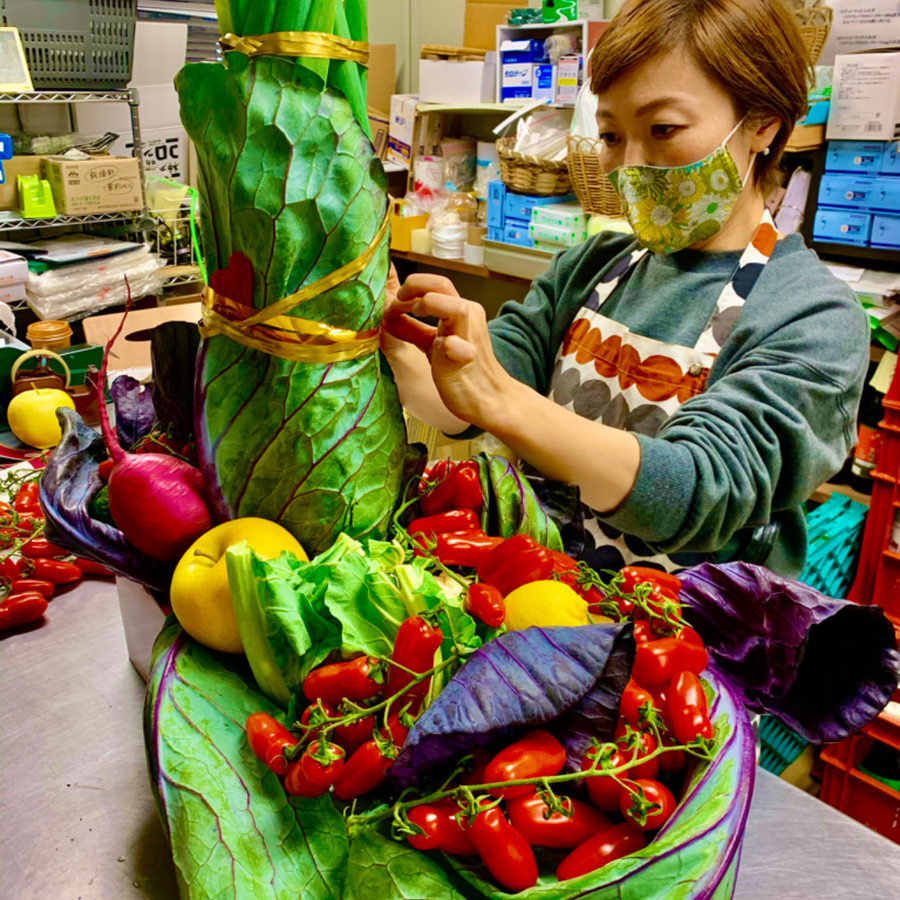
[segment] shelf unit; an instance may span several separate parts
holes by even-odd
[[[493,271],[484,266],[479,266],[470,264],[461,259],[441,259],[428,254],[398,251],[391,251],[392,258],[401,260],[420,265],[425,265],[440,269],[501,281],[518,284],[530,284],[531,280]]]

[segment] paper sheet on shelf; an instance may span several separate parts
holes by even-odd
[[[834,10],[833,25],[819,61],[818,66],[834,66],[835,55],[900,46],[900,1],[892,0],[831,0],[829,4]]]
[[[853,267],[839,264],[828,264],[827,267],[832,274],[839,279],[847,283],[859,282],[865,272],[864,268]]]

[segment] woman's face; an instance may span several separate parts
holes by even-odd
[[[653,59],[626,71],[598,96],[598,125],[602,142],[601,161],[605,171],[610,172],[622,165],[649,165],[661,167],[681,167],[698,162],[717,149],[739,121],[740,116],[728,94],[708,77],[687,53],[677,52]],[[742,175],[748,170],[752,151],[752,131],[742,128],[730,139],[728,146]]]

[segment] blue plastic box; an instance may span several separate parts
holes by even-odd
[[[826,172],[847,172],[856,174],[871,175],[877,174],[881,168],[886,144],[885,142],[845,141],[831,141],[828,145],[825,168]]]
[[[900,152],[898,152],[898,144],[896,141],[888,142],[885,149],[880,170],[881,174],[900,176]]]
[[[488,226],[488,239],[492,241],[503,242],[505,238],[504,228],[500,227],[494,227]]]
[[[867,209],[871,207],[876,192],[877,178],[870,176],[862,176],[835,174],[826,174],[821,181],[818,200],[821,206],[861,209]]]
[[[900,249],[900,215],[894,216],[876,214],[873,219],[871,235],[871,246],[889,249]]]
[[[489,228],[503,229],[505,222],[505,204],[507,193],[507,189],[502,180],[497,179],[488,182],[487,213],[487,224]]]
[[[880,176],[874,179],[875,187],[870,209],[899,214],[900,216],[900,177]]]
[[[519,221],[511,221],[507,218],[506,225],[504,229],[504,242],[530,248],[534,248],[534,241],[530,238],[529,231],[529,222]]]
[[[848,244],[859,246],[866,246],[869,240],[873,216],[869,214],[843,209],[819,209],[816,215],[814,226],[814,239],[819,241]]]
[[[532,212],[535,207],[577,200],[575,194],[548,197],[520,194],[507,192],[505,204],[505,219],[515,219],[530,223],[532,216]]]

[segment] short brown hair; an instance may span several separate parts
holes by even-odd
[[[754,171],[755,182],[765,194],[780,183],[780,161],[796,121],[806,115],[812,72],[808,53],[796,23],[783,0],[628,0],[602,35],[591,56],[591,89],[596,93],[602,92],[630,67],[680,49],[686,50],[706,73],[730,96],[739,115],[759,125],[776,117],[783,122],[767,156],[759,155]]]

